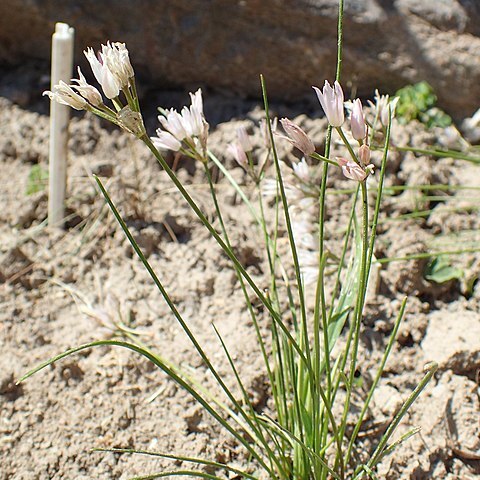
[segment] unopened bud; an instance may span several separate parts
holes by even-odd
[[[352,136],[357,140],[364,140],[366,133],[366,125],[361,102],[358,98],[353,101],[353,107],[351,117],[351,128]]]
[[[364,144],[359,148],[358,153],[358,157],[360,162],[363,166],[367,166],[370,162],[371,155],[371,151],[368,145]]]
[[[280,121],[284,129],[287,134],[288,138],[287,138],[292,144],[306,155],[310,155],[315,152],[315,147],[313,143],[304,131],[298,126],[287,118],[280,119]]]

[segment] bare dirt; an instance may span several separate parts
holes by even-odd
[[[98,447],[126,447],[198,456],[245,466],[246,454],[180,388],[136,354],[120,349],[100,347],[72,356],[48,368],[17,387],[15,380],[36,364],[73,346],[113,336],[112,323],[121,320],[136,330],[143,342],[192,373],[208,388],[216,388],[109,211],[91,176],[98,173],[185,319],[219,369],[233,385],[234,379],[211,325],[217,325],[259,409],[268,407],[269,393],[252,326],[233,269],[203,226],[198,222],[149,152],[132,137],[104,126],[88,115],[71,120],[67,229],[46,227],[47,193],[25,194],[32,165],[48,166],[48,117],[21,108],[0,98],[1,225],[0,232],[0,480],[71,479],[124,479],[180,466],[174,461],[89,451]],[[363,327],[360,368],[367,389],[404,295],[409,295],[406,317],[360,439],[369,449],[421,377],[424,364],[436,360],[440,366],[434,380],[414,405],[397,435],[419,425],[423,429],[379,465],[379,479],[475,479],[480,473],[479,383],[480,345],[480,285],[473,283],[480,270],[480,253],[449,257],[451,262],[464,270],[464,278],[439,285],[425,279],[426,259],[385,263],[378,272],[374,295],[370,295]],[[478,193],[468,190],[430,192],[445,199],[425,199],[408,190],[385,198],[379,231],[376,258],[397,257],[436,249],[456,250],[479,241]],[[480,186],[480,167],[460,160],[437,159],[392,151],[388,169],[387,185],[435,184]],[[218,191],[238,257],[261,286],[267,282],[260,236],[250,216],[225,179],[218,178]],[[191,162],[181,160],[176,171],[198,202],[213,219],[213,209],[203,173]],[[226,158],[226,145],[234,138],[236,123],[218,125],[211,134],[210,145],[240,182],[247,182],[243,171]],[[445,133],[427,130],[415,122],[406,127],[395,125],[394,141],[398,144],[428,146]],[[348,210],[349,194],[329,196],[327,226],[331,243],[337,239]],[[324,120],[298,119],[321,146]],[[352,182],[333,174],[328,188],[352,188]],[[251,129],[261,115],[257,109],[246,116]],[[431,213],[416,217],[412,213],[430,209]],[[281,152],[292,155],[288,145]]]

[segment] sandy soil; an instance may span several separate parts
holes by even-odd
[[[119,131],[103,128],[96,119],[88,116],[73,119],[71,126],[67,230],[45,227],[46,193],[25,194],[32,165],[47,166],[48,118],[0,99],[0,160],[2,170],[0,248],[0,480],[69,479],[125,479],[174,467],[179,463],[143,457],[91,452],[94,447],[131,447],[194,455],[245,466],[246,454],[170,380],[132,352],[103,347],[77,354],[43,371],[18,387],[14,380],[37,363],[78,344],[112,337],[111,322],[122,320],[141,333],[141,340],[193,373],[209,388],[216,387],[150,280],[97,191],[91,176],[95,172],[104,180],[112,196],[183,315],[219,369],[233,383],[233,377],[210,324],[219,328],[259,408],[268,408],[268,391],[253,329],[233,271],[225,257],[187,207],[149,153],[139,143]],[[424,364],[434,359],[440,366],[434,380],[414,405],[398,434],[418,425],[423,430],[380,464],[379,479],[474,479],[480,474],[479,384],[480,340],[480,286],[468,287],[480,270],[480,253],[452,256],[451,261],[465,271],[463,279],[438,285],[424,278],[427,259],[385,263],[378,273],[376,292],[369,300],[363,330],[359,371],[368,385],[403,297],[409,295],[406,318],[360,439],[370,449],[394,413],[421,377]],[[379,231],[377,258],[400,256],[441,248],[454,250],[480,240],[478,198],[475,191],[434,192],[446,199],[423,200],[410,191],[386,198]],[[480,186],[480,167],[451,159],[436,160],[407,153],[391,153],[387,185],[440,184]],[[225,180],[219,179],[218,190],[238,256],[260,285],[266,284],[266,267],[258,234],[250,217]],[[177,172],[207,213],[214,213],[203,174],[192,163],[181,161]],[[330,195],[327,227],[332,244],[339,237],[348,207],[348,195]],[[398,126],[393,137],[398,144],[428,146],[443,132],[427,132],[419,123],[405,127]],[[235,123],[217,125],[210,138],[210,147],[224,159],[225,146],[235,137]],[[321,146],[324,120],[298,119]],[[351,182],[333,174],[329,187],[351,188]],[[226,159],[234,177],[245,183],[244,171]],[[261,114],[255,109],[245,119],[250,128]],[[431,208],[431,214],[415,218],[409,214]],[[283,145],[282,154],[293,155],[287,145]],[[103,320],[85,314],[87,310]]]

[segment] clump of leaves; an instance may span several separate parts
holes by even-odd
[[[442,110],[435,106],[437,99],[432,87],[427,82],[423,81],[413,85],[408,85],[398,90],[395,95],[400,97],[396,109],[397,117],[401,123],[405,124],[412,120],[418,120],[430,127],[438,126],[439,127],[446,127],[452,124],[452,119]]]
[[[452,266],[447,256],[442,255],[434,258],[427,266],[425,274],[425,278],[430,281],[440,284],[453,280],[457,280],[463,277],[464,273],[462,269]]]
[[[46,189],[48,183],[48,179],[49,175],[47,170],[43,168],[39,165],[34,165],[31,169],[27,180],[26,195],[31,195],[38,192]]]

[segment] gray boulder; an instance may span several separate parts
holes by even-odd
[[[162,88],[176,86],[191,88],[202,85],[244,96],[260,97],[259,73],[266,76],[270,97],[289,100],[313,97],[310,85],[321,85],[325,79],[333,79],[336,56],[337,0],[169,0],[1,0],[0,5],[0,63],[19,64],[34,59],[48,60],[50,53],[50,37],[56,21],[67,22],[76,29],[77,61],[86,67],[81,51],[87,46],[97,47],[107,40],[126,42],[135,68],[142,84]],[[345,0],[345,39],[342,81],[347,91],[351,89],[361,96],[371,96],[375,87],[389,93],[406,84],[426,80],[435,88],[441,106],[454,116],[463,117],[471,115],[480,105],[480,2],[471,0]]]

